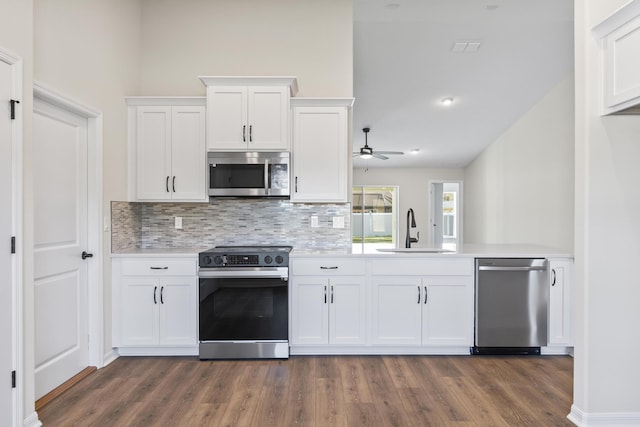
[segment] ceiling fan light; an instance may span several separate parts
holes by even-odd
[[[370,153],[361,153],[359,158],[366,159],[364,160],[372,158],[372,154]]]

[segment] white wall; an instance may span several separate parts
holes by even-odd
[[[276,75],[297,76],[300,90],[298,96],[353,96],[352,0],[253,0],[231,1],[191,0],[143,0],[143,53],[141,71],[141,95],[204,95],[205,89],[197,75]]]
[[[399,213],[398,244],[403,247],[406,234],[406,215],[409,208],[414,210],[417,228],[411,230],[412,237],[416,237],[416,232],[420,231],[420,242],[411,246],[416,247],[429,246],[429,181],[434,180],[454,181],[463,179],[464,173],[462,169],[432,169],[410,168],[370,168],[365,173],[365,169],[353,169],[353,185],[372,185],[399,186],[399,202],[398,207]],[[466,183],[463,187],[463,195],[466,191]]]
[[[598,44],[591,31],[594,26],[624,4],[627,0],[588,0],[575,3],[576,79],[576,251],[576,327],[574,374],[574,402],[573,413],[578,421],[585,423],[591,420],[592,425],[613,425],[616,420],[625,421],[615,425],[640,425],[640,370],[637,365],[640,346],[637,329],[640,324],[640,278],[638,267],[640,256],[640,192],[637,187],[640,180],[640,116],[622,116],[600,117],[600,73]]]
[[[32,182],[30,170],[31,159],[29,155],[32,145],[31,131],[32,115],[32,83],[31,76],[33,72],[33,0],[0,0],[0,46],[21,58],[23,62],[23,90],[20,108],[22,112],[23,122],[23,187],[25,193],[31,192]],[[22,388],[18,390],[22,395],[23,412],[21,416],[29,418],[34,414],[34,389],[33,384],[34,378],[33,367],[34,361],[33,322],[27,321],[34,318],[33,297],[33,259],[23,248],[23,281],[22,286],[24,334],[23,338],[22,361],[23,370],[22,375]],[[18,242],[19,247],[26,248],[33,248],[33,212],[31,199],[25,197],[23,201],[23,217],[22,242]]]
[[[571,74],[550,91],[544,98],[465,168],[464,210],[465,228],[464,241],[472,243],[531,243],[573,251],[574,197],[573,183],[574,167],[574,104],[573,75]]]

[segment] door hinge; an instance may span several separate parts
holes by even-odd
[[[13,120],[15,119],[15,105],[16,103],[20,103],[20,101],[16,100],[10,100],[10,119]]]
[[[11,254],[15,254],[16,252],[16,241],[15,236],[12,236],[11,239]]]
[[[11,372],[12,382],[12,388],[16,388],[16,372],[15,370]]]

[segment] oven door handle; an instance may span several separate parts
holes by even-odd
[[[288,280],[288,268],[284,267],[264,267],[260,268],[244,267],[231,267],[229,268],[215,268],[217,269],[200,268],[198,274],[199,278],[241,278],[245,277],[252,278],[279,278],[283,280]]]

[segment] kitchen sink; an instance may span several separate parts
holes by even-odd
[[[380,252],[403,253],[451,253],[455,252],[454,250],[438,248],[418,247],[413,248],[380,248],[376,250]]]

